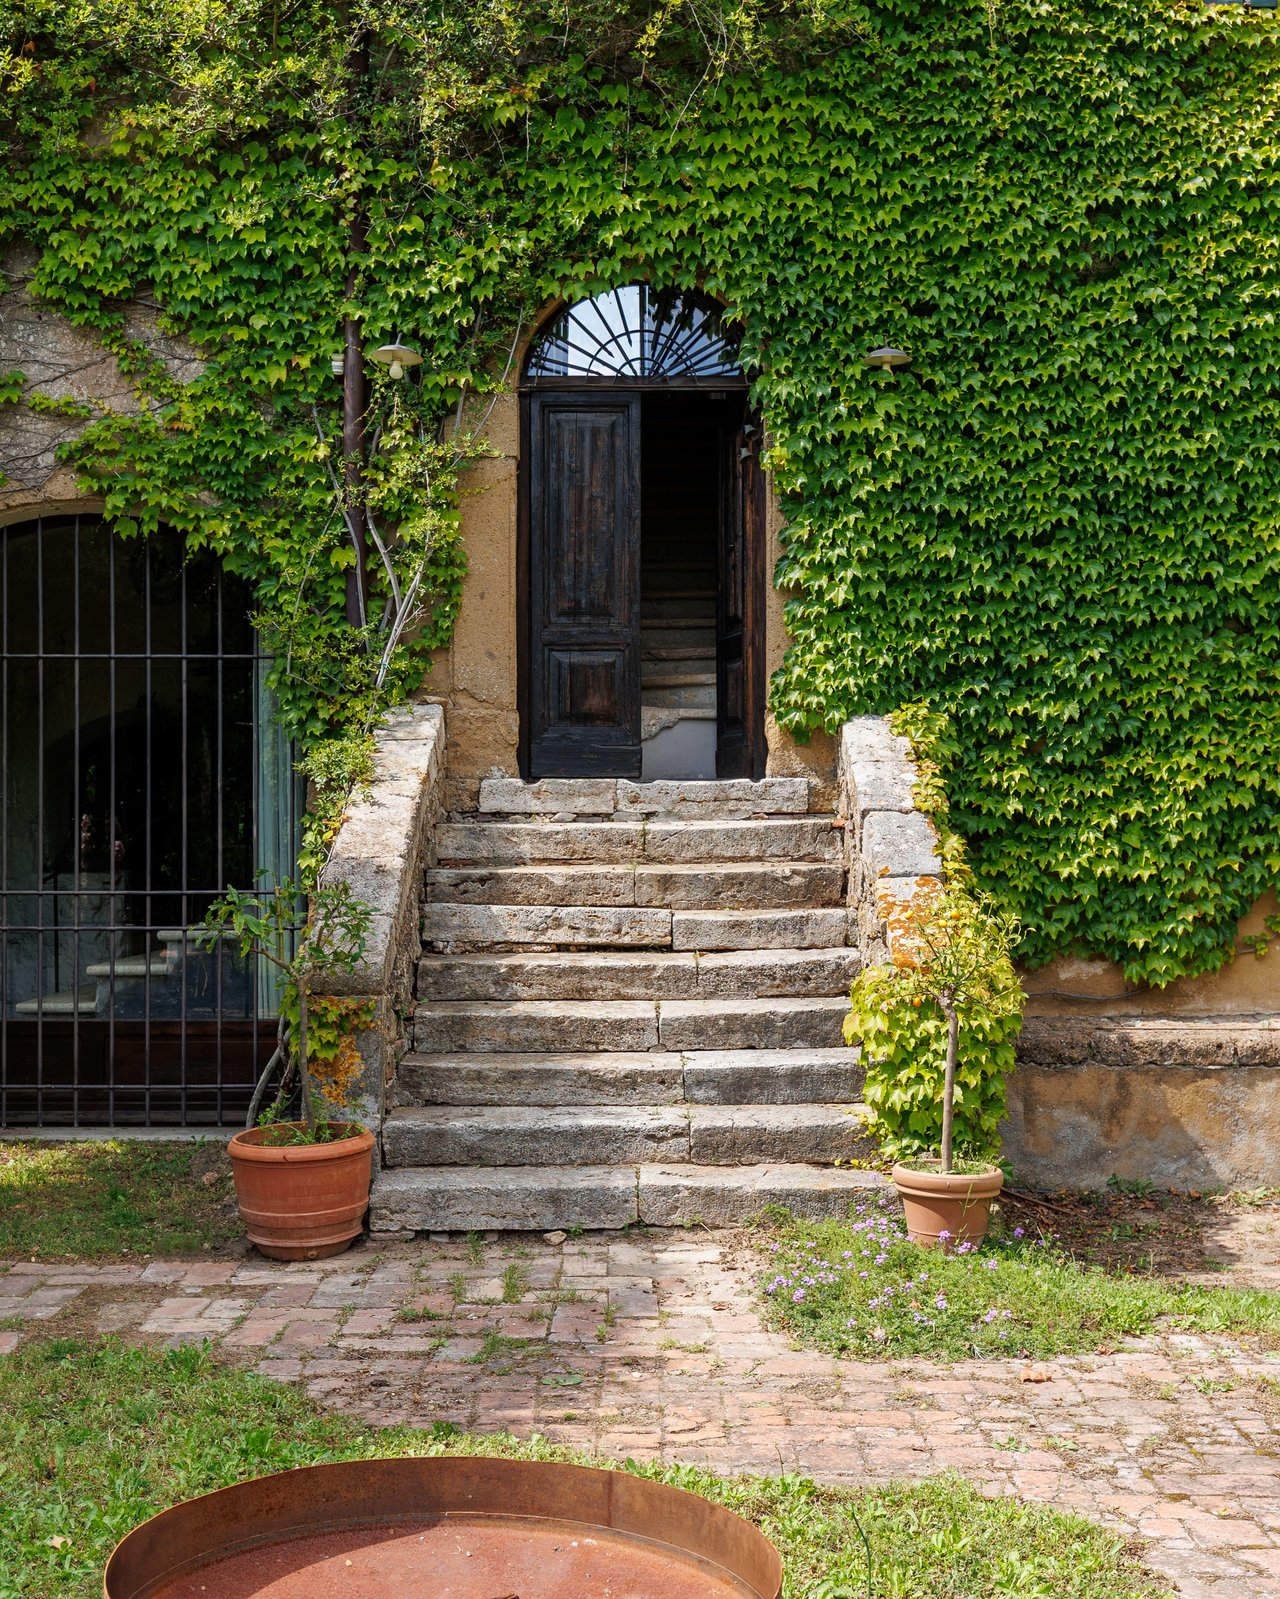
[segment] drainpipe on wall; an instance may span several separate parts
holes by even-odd
[[[362,627],[367,619],[368,582],[367,575],[367,541],[365,519],[365,416],[368,400],[361,339],[362,330],[358,318],[349,314],[344,321],[343,358],[343,465],[347,521],[356,555],[355,565],[348,570],[346,582],[346,619],[351,626]],[[346,284],[347,302],[354,300],[365,253],[368,223],[361,195],[353,197],[354,210],[349,231],[348,257],[350,265]],[[358,99],[368,76],[368,33],[360,30],[348,61],[353,85],[353,113],[360,117]]]

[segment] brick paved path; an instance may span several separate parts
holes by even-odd
[[[1077,1509],[1149,1539],[1148,1561],[1190,1599],[1276,1599],[1280,1594],[1280,1394],[1259,1380],[1280,1363],[1240,1354],[1223,1341],[1179,1335],[1136,1342],[1114,1356],[1049,1361],[1050,1381],[1029,1384],[1020,1363],[974,1362],[946,1369],[919,1362],[841,1363],[762,1330],[749,1300],[754,1264],[735,1234],[655,1233],[568,1239],[561,1245],[508,1236],[484,1243],[481,1261],[458,1239],[362,1248],[327,1264],[282,1266],[258,1260],[61,1268],[18,1262],[0,1272],[1,1353],[33,1331],[109,1331],[170,1341],[205,1339],[276,1379],[302,1382],[319,1401],[372,1422],[530,1432],[616,1456],[664,1456],[728,1472],[798,1470],[826,1480],[854,1482],[923,1476],[953,1467],[994,1494],[1015,1494]]]

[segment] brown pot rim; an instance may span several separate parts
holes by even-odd
[[[1005,1178],[1001,1167],[993,1166],[987,1171],[976,1173],[943,1173],[939,1171],[921,1170],[901,1164],[894,1164],[890,1177],[897,1188],[905,1192],[942,1197],[955,1195],[979,1197],[993,1196],[1000,1192]]]
[[[371,1132],[355,1123],[334,1123],[348,1129],[346,1136],[321,1143],[307,1144],[265,1145],[260,1140],[271,1131],[270,1126],[239,1130],[229,1141],[228,1152],[233,1160],[266,1163],[309,1161],[315,1162],[362,1153],[372,1148],[375,1141]],[[272,1124],[299,1128],[303,1123],[291,1122]]]

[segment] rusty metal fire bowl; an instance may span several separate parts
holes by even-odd
[[[243,1483],[176,1506],[136,1528],[115,1548],[103,1579],[106,1599],[403,1599],[781,1599],[782,1567],[777,1551],[755,1526],[696,1495],[619,1472],[551,1463],[443,1457],[360,1461],[303,1468]]]

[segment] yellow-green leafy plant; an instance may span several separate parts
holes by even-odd
[[[1004,1080],[1013,1063],[1024,998],[1010,956],[1018,934],[1017,921],[986,898],[962,886],[921,879],[906,899],[882,901],[891,950],[890,962],[869,967],[854,981],[845,1031],[847,1042],[861,1045],[866,1076],[864,1093],[885,1151],[900,1159],[938,1150],[943,1173],[950,1173],[957,1150],[974,1159],[990,1159],[998,1152],[998,1129],[1005,1105]]]
[[[350,1119],[344,1107],[360,1067],[353,1032],[369,1017],[366,1003],[311,994],[317,974],[353,971],[364,951],[372,916],[371,906],[352,895],[345,882],[311,887],[304,914],[301,884],[286,880],[260,891],[229,890],[209,908],[197,938],[209,949],[225,943],[243,958],[263,960],[280,974],[283,984],[276,1046],[258,1080],[246,1118],[246,1127],[253,1126],[269,1082],[279,1072],[275,1101],[260,1118],[266,1124],[281,1124],[295,1078],[300,1092],[303,1125],[280,1127],[277,1141],[326,1142],[345,1135]]]

